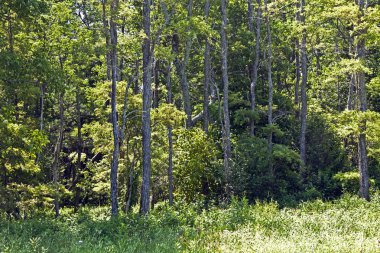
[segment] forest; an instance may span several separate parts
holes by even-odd
[[[0,252],[285,252],[372,252],[378,252],[380,235],[380,43],[380,0],[87,0],[0,0],[0,236]],[[320,238],[308,243],[308,235]],[[290,237],[295,244],[285,243]]]

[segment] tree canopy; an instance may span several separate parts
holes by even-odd
[[[246,197],[249,201],[274,199],[282,206],[293,205],[306,199],[334,199],[347,191],[369,200],[371,191],[378,188],[380,176],[380,2],[375,0],[255,0],[150,1],[112,0],[0,0],[0,174],[2,181],[0,188],[0,210],[17,218],[33,214],[34,209],[54,206],[58,216],[61,206],[72,206],[76,210],[85,205],[112,205],[112,214],[117,215],[120,208],[126,212],[140,203],[140,212],[146,214],[158,201],[203,201],[205,205],[230,201],[233,196]]]

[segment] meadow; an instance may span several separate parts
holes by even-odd
[[[79,213],[74,214],[71,208],[63,209],[60,217],[56,219],[49,216],[36,214],[33,218],[16,221],[10,221],[2,218],[0,222],[0,252],[52,252],[56,253],[61,252],[380,252],[380,197],[377,193],[370,202],[351,196],[344,196],[338,200],[326,202],[319,200],[301,203],[296,208],[281,208],[275,203],[266,203],[258,202],[250,206],[246,200],[233,200],[231,204],[225,207],[211,207],[206,211],[201,204],[176,203],[175,207],[170,207],[165,203],[161,203],[146,217],[139,216],[136,210],[127,215],[121,215],[117,218],[111,218],[107,207],[82,208]]]

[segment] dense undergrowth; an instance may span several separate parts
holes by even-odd
[[[355,197],[345,196],[338,200],[331,202],[314,201],[302,203],[296,208],[279,208],[276,203],[257,203],[251,206],[244,200],[235,200],[226,208],[212,207],[207,211],[197,204],[178,203],[172,209],[163,203],[159,205],[146,217],[140,217],[136,210],[128,215],[122,215],[116,219],[110,219],[107,207],[85,208],[75,215],[71,209],[64,209],[59,219],[43,216],[17,221],[9,221],[4,219],[0,220],[0,252],[139,252],[380,252],[380,196],[376,195],[369,203]]]

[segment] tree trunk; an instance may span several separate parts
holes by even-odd
[[[134,169],[136,164],[137,158],[137,154],[136,149],[137,141],[135,138],[133,145],[132,144],[133,155],[132,162],[131,160],[129,171],[129,179],[126,186],[127,188],[127,190],[125,196],[125,203],[124,212],[126,213],[129,211],[132,204],[132,196],[134,177]]]
[[[273,104],[273,91],[272,70],[272,42],[270,24],[270,13],[268,12],[267,5],[267,0],[264,0],[266,13],[267,37],[268,35],[268,94],[268,126],[270,127],[270,131],[268,137],[268,149],[269,157],[268,161],[269,165],[269,173],[272,178],[273,176],[273,168],[272,158],[273,136],[272,130],[273,122],[273,114],[272,110]]]
[[[40,131],[44,130],[43,129],[44,123],[44,97],[46,88],[46,84],[47,83],[43,82],[40,88]]]
[[[354,72],[350,77],[349,91],[348,94],[346,109],[349,110],[353,110],[354,108],[354,97],[355,91],[356,79],[356,75]]]
[[[359,193],[361,197],[369,201],[370,200],[369,191],[369,177],[367,157],[366,142],[366,120],[363,116],[359,123],[359,131],[360,129],[358,144],[359,161],[360,183],[360,188]],[[358,94],[359,110],[361,113],[365,113],[367,109],[366,85],[365,82],[365,73],[362,71],[357,73],[358,89]],[[363,38],[359,38],[357,46],[357,57],[364,65],[365,57],[365,42]],[[360,17],[364,16],[365,6],[364,0],[360,0],[359,3]],[[365,32],[360,29],[359,36]],[[361,21],[359,20],[359,26]]]
[[[250,96],[251,110],[252,114],[255,113],[256,107],[256,88],[258,71],[258,67],[260,55],[260,51],[261,21],[261,0],[257,0],[258,8],[257,6],[256,27],[256,35],[255,54],[255,58],[254,62],[252,66],[251,75],[250,92]],[[252,0],[249,0],[248,5],[249,23],[249,29],[252,34],[253,34],[253,15]],[[250,128],[250,132],[253,137],[255,134],[255,123],[253,118],[251,119]]]
[[[178,76],[179,74],[182,93],[183,100],[184,110],[186,114],[186,128],[192,128],[192,111],[190,95],[189,90],[189,86],[186,74],[186,70],[189,59],[192,42],[191,38],[186,38],[185,47],[185,55],[183,60],[181,61],[178,56],[179,52],[179,38],[178,34],[173,34],[173,43],[172,47],[174,52],[176,55],[174,62],[176,69]],[[192,19],[193,0],[189,0],[187,10],[188,8],[188,20]],[[190,29],[189,27],[187,31]]]
[[[140,214],[147,214],[149,211],[150,188],[151,168],[151,128],[150,124],[151,94],[151,68],[150,64],[152,55],[150,48],[151,41],[150,40],[150,0],[144,0],[143,9],[143,26],[145,35],[143,47],[143,100],[142,123],[142,139],[143,167],[142,184],[141,189],[141,193]]]
[[[102,14],[103,28],[106,41],[105,40],[106,44],[106,66],[107,80],[111,80],[111,79],[110,60],[109,48],[110,42],[110,36],[108,28],[109,27],[108,24],[106,16],[106,0],[102,0]]]
[[[111,7],[110,30],[111,51],[110,55],[111,61],[112,79],[111,92],[111,98],[112,118],[114,146],[112,161],[110,177],[111,185],[111,212],[113,216],[117,216],[118,212],[118,184],[117,180],[119,157],[120,152],[119,141],[119,135],[118,118],[116,104],[116,96],[117,90],[116,86],[117,82],[117,31],[116,24],[114,20],[118,6],[118,0],[113,0]]]
[[[227,187],[227,195],[231,194],[230,193],[229,187],[230,175],[230,169],[229,162],[231,150],[230,133],[230,123],[229,110],[228,97],[229,93],[228,72],[228,63],[227,59],[228,55],[227,32],[226,33],[227,25],[227,0],[221,0],[221,13],[222,17],[221,34],[221,46],[222,72],[223,94],[223,115],[224,119],[223,138],[224,160],[224,174]]]
[[[159,68],[160,63],[158,59],[156,60],[155,60],[153,65],[154,73],[154,83],[153,98],[153,108],[158,108],[159,104]]]
[[[173,204],[173,141],[172,130],[172,126],[169,125],[167,128],[168,132],[168,142],[169,146],[168,155],[168,172],[169,192],[169,205],[172,206]],[[168,93],[167,102],[168,104],[172,104],[172,97],[171,76],[171,63],[170,63],[167,70],[167,81],[166,79]]]
[[[299,111],[299,87],[301,75],[300,74],[301,70],[300,72],[301,65],[300,67],[300,59],[299,55],[300,47],[298,37],[295,42],[295,54],[296,72],[295,88],[294,95],[294,103],[296,107],[297,112],[296,116],[298,119],[299,114],[298,109]]]
[[[211,73],[210,72],[211,65],[210,60],[210,44],[209,39],[207,36],[205,42],[204,63],[204,89],[203,110],[203,128],[206,134],[207,135],[208,135],[209,123],[209,94]],[[204,11],[206,23],[208,24],[208,21],[210,9],[210,0],[206,0]]]
[[[306,92],[307,86],[307,63],[306,40],[306,31],[304,27],[302,31],[301,52],[301,72],[302,76],[301,91],[301,122],[300,145],[300,154],[301,162],[300,169],[302,175],[306,165],[306,131],[307,125],[306,127],[307,107],[307,96]],[[305,24],[305,11],[304,13],[305,0],[300,0],[300,20],[303,26]]]
[[[39,114],[40,121],[40,125],[39,129],[42,133],[44,125],[44,110],[45,96],[46,84],[44,81],[41,85],[40,90],[40,116]],[[42,153],[38,153],[36,159],[36,164],[38,164],[41,158]]]
[[[62,148],[63,138],[64,115],[63,100],[63,94],[59,92],[59,116],[60,114],[59,129],[58,138],[55,146],[54,153],[54,158],[52,168],[53,183],[54,189],[54,203],[55,217],[58,217],[60,213],[58,212],[60,211],[59,204],[59,182],[58,184],[59,176],[59,161],[60,153]]]
[[[360,196],[368,201],[370,200],[369,191],[369,185],[370,187],[369,179],[369,175],[367,158],[366,139],[366,119],[363,118],[359,123],[359,130],[358,151],[359,155],[358,159],[359,163],[360,181],[360,188],[359,192]],[[357,73],[358,83],[359,81],[358,93],[359,107],[359,111],[363,113],[367,110],[366,94],[365,79],[364,73]]]
[[[129,93],[129,89],[133,83],[134,81],[138,79],[138,63],[136,63],[136,69],[135,76],[129,78],[128,83],[125,90],[123,104],[122,119],[120,131],[120,144],[119,142],[120,148],[124,143],[125,139],[125,135],[127,119],[127,112]]]
[[[77,164],[76,168],[73,169],[72,186],[73,190],[75,191],[74,202],[74,209],[75,213],[78,209],[79,205],[80,192],[80,188],[76,187],[79,180],[81,171],[81,164],[82,166],[81,160],[83,144],[82,138],[81,125],[81,112],[80,107],[81,103],[80,98],[80,88],[78,84],[76,88],[77,89],[76,100],[77,122]]]

